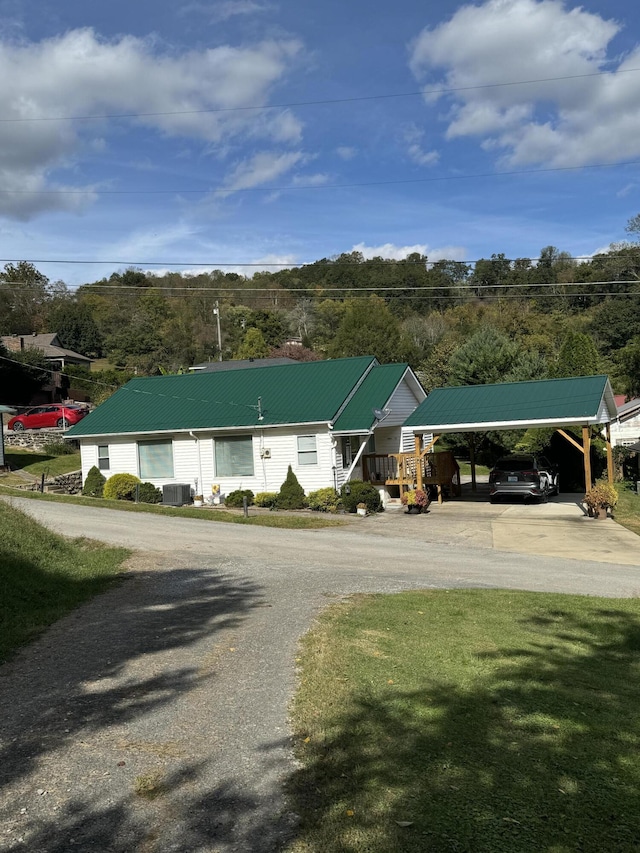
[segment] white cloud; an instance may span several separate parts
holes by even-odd
[[[439,161],[440,155],[438,151],[434,150],[425,150],[422,144],[425,134],[425,132],[412,123],[404,129],[404,140],[407,146],[407,152],[411,160],[418,165],[423,166],[428,166],[433,165]]]
[[[447,138],[479,137],[487,149],[501,151],[505,165],[541,164],[559,167],[615,162],[640,156],[640,76],[626,70],[640,67],[640,50],[638,46],[622,59],[607,55],[611,42],[621,29],[619,24],[578,7],[571,8],[562,0],[488,0],[480,5],[460,7],[447,22],[422,31],[411,47],[410,65],[414,73],[426,89],[445,88],[460,90],[446,96],[449,103]],[[468,88],[528,80],[541,82],[483,88]],[[579,79],[552,80],[548,78],[575,77]],[[604,72],[600,77],[579,77]],[[437,96],[430,96],[426,102],[438,100]]]
[[[178,14],[182,16],[191,13],[199,13],[207,16],[212,23],[223,22],[235,16],[260,13],[268,11],[274,7],[271,4],[259,3],[254,0],[222,0],[222,2],[211,3],[197,2],[190,3],[183,6],[178,10]]]
[[[0,43],[0,113],[3,138],[0,148],[0,187],[11,191],[0,195],[0,214],[25,218],[47,209],[75,209],[92,199],[92,187],[78,187],[80,194],[74,197],[63,192],[70,189],[51,177],[57,170],[74,166],[85,133],[95,138],[95,122],[11,121],[46,117],[115,114],[138,115],[130,121],[168,136],[189,138],[222,148],[234,141],[259,140],[289,144],[299,141],[302,127],[290,110],[223,112],[237,107],[267,104],[272,87],[286,76],[302,47],[295,39],[271,40],[241,47],[225,46],[179,54],[160,50],[153,40],[125,36],[113,41],[102,40],[90,29],[82,29],[37,43]],[[49,195],[18,196],[17,190],[47,190]]]
[[[341,159],[348,161],[354,158],[357,154],[357,149],[353,147],[347,146],[339,146],[336,150],[336,152]]]
[[[250,189],[272,181],[291,170],[296,165],[304,163],[307,158],[304,153],[299,151],[282,153],[276,152],[260,152],[238,163],[225,182],[225,189],[229,192],[246,189]]]
[[[431,248],[426,244],[420,244],[401,246],[390,243],[374,246],[367,246],[362,242],[352,247],[351,252],[359,252],[367,259],[378,257],[394,260],[404,260],[408,255],[416,253],[427,256],[430,261],[434,262],[438,260],[465,260],[467,251],[461,246],[446,246],[439,248]]]
[[[245,264],[227,265],[222,268],[225,273],[236,273],[251,278],[256,272],[275,272],[298,265],[296,257],[290,254],[267,254]],[[185,276],[195,276],[205,273],[209,273],[221,269],[220,265],[208,267],[186,268],[179,271]],[[161,277],[169,272],[176,272],[176,267],[169,269],[155,269],[146,271]]]

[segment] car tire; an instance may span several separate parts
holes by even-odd
[[[24,431],[25,428],[23,423],[19,421],[16,421],[13,426],[13,431],[16,432]]]
[[[64,428],[65,424],[65,419],[63,418],[59,418],[56,422],[56,426],[59,428]]]
[[[559,474],[555,479],[553,495],[555,496],[559,496],[560,492],[559,487]]]

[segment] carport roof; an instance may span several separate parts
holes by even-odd
[[[556,427],[576,425],[604,424],[616,419],[616,408],[613,394],[607,375],[486,385],[464,386],[435,389],[405,422],[405,427],[411,428],[417,433],[467,432],[506,429],[524,429],[532,427]]]

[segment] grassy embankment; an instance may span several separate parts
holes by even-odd
[[[619,495],[618,503],[613,514],[616,521],[623,526],[640,536],[640,495],[637,494],[630,483],[616,484]]]
[[[28,516],[0,501],[0,635],[0,662],[4,661],[15,649],[29,641],[45,628],[82,602],[106,589],[120,573],[122,563],[129,553],[124,549],[107,547],[89,540],[67,540],[47,530]]]
[[[25,479],[15,472],[20,469],[33,477],[38,478],[44,473],[47,478],[80,470],[81,466],[80,453],[61,455],[48,454],[44,452],[37,452],[5,449],[5,462],[12,467],[13,471],[0,477],[0,483],[7,485],[13,485],[24,484]]]
[[[292,709],[301,764],[292,781],[292,808],[303,817],[298,838],[288,850],[301,853],[420,853],[424,851],[482,853],[602,853],[635,853],[640,835],[640,716],[640,601],[491,590],[452,590],[356,598],[327,610],[302,645],[300,686]]]

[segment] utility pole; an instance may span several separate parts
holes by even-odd
[[[217,299],[214,306],[213,312],[216,317],[217,325],[217,333],[219,352],[218,360],[222,361],[221,331],[220,316],[219,303]]]

